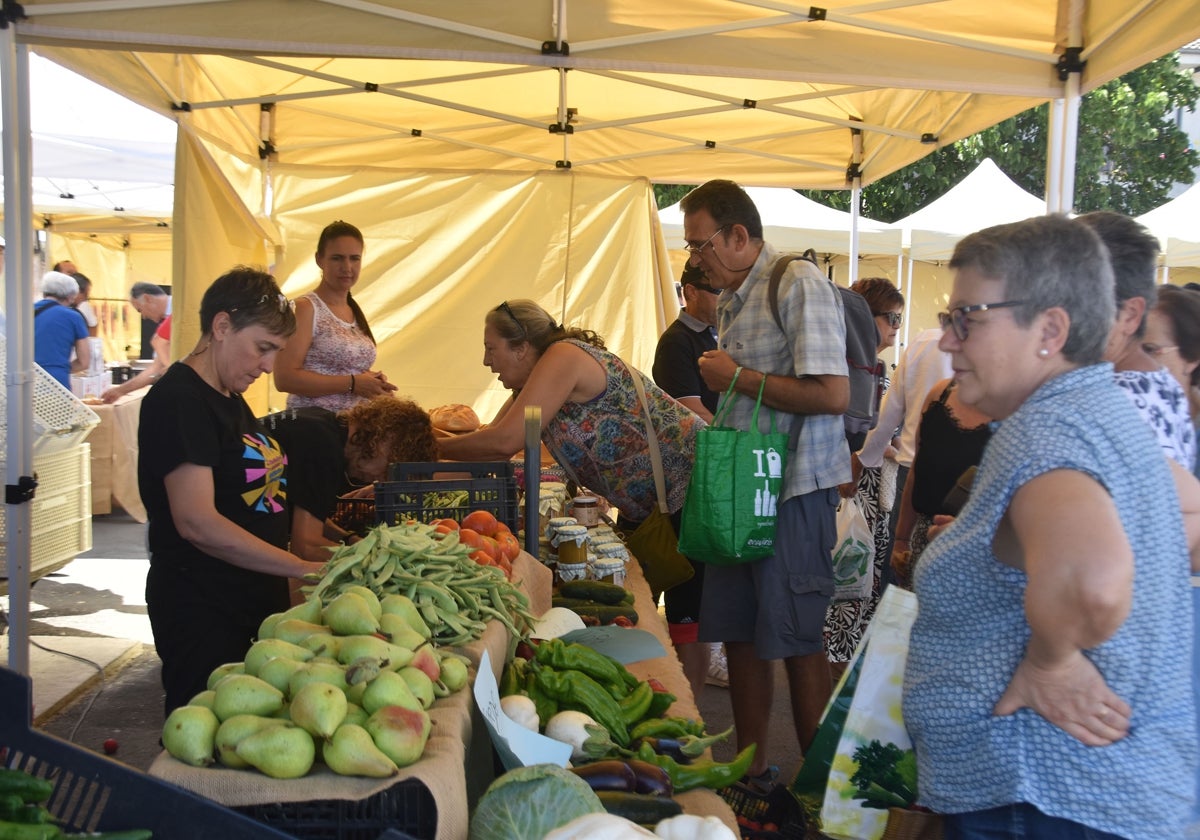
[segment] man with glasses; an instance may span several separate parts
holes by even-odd
[[[104,403],[112,403],[120,398],[141,388],[151,385],[161,377],[170,362],[171,298],[160,286],[147,282],[137,282],[131,287],[130,298],[131,306],[138,312],[143,320],[158,324],[151,340],[153,351],[152,364],[125,382],[108,389],[101,395]]]
[[[719,292],[707,284],[701,271],[693,265],[684,267],[680,282],[685,305],[677,318],[661,335],[657,345],[652,374],[657,385],[708,423],[712,421],[720,395],[708,387],[700,375],[698,361],[702,354],[717,347],[716,330],[716,303]],[[710,668],[710,646],[698,641],[700,598],[703,584],[704,564],[693,562],[695,573],[692,579],[665,592],[665,606],[670,635],[694,695],[698,697],[706,681],[721,686],[728,685],[728,677],[720,647],[715,645]]]
[[[773,660],[784,659],[796,732],[802,751],[810,746],[833,684],[822,640],[825,615],[833,589],[831,553],[836,537],[837,486],[850,480],[849,453],[842,416],[850,400],[842,299],[833,286],[804,260],[788,262],[778,289],[779,327],[773,314],[767,288],[780,253],[764,241],[760,214],[744,190],[732,181],[716,180],[701,185],[681,200],[689,264],[700,269],[708,285],[722,291],[717,306],[718,348],[704,353],[699,362],[702,378],[712,390],[723,392],[735,378],[738,397],[730,409],[729,425],[747,430],[755,398],[763,384],[763,405],[772,409],[779,429],[791,437],[778,509],[775,555],[751,564],[707,567],[701,614],[701,639],[726,642],[730,689],[738,749],[758,743],[749,781],[761,789],[773,784],[768,735],[773,689]]]

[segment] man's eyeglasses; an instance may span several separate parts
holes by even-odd
[[[890,327],[897,328],[902,325],[902,314],[895,312],[886,312],[882,313],[875,313],[875,317],[880,317],[885,319]]]
[[[1147,342],[1142,344],[1143,351],[1149,355],[1157,357],[1168,351],[1178,349],[1178,345],[1159,345]]]
[[[1010,300],[1001,302],[957,307],[945,312],[938,313],[939,324],[942,330],[952,329],[958,341],[966,341],[969,335],[967,315],[971,313],[1019,306],[1025,303],[1021,300]]]
[[[724,225],[715,231],[709,238],[699,245],[694,245],[690,242],[685,242],[684,249],[690,255],[695,254],[699,254],[706,246],[710,245],[717,235],[721,234],[724,229]]]
[[[527,339],[527,334],[526,329],[522,322],[518,319],[506,301],[503,301],[496,309],[503,312],[510,318],[520,331],[520,339],[523,340]]]
[[[274,301],[280,313],[290,310],[294,312],[295,308],[295,302],[289,299],[281,293],[276,295],[266,294],[262,295],[257,301],[240,306],[228,309],[229,314],[240,310],[253,309],[261,307]]]

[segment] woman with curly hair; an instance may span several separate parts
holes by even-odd
[[[380,396],[336,413],[317,407],[290,409],[265,417],[263,422],[274,438],[280,442],[287,459],[287,501],[291,514],[290,551],[301,558],[319,561],[328,560],[328,547],[338,544],[325,535],[325,520],[334,513],[338,497],[359,487],[384,480],[389,463],[436,460],[437,448],[429,415],[412,400]]]

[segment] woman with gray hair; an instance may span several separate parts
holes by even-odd
[[[1192,613],[1187,581],[1191,554],[1200,539],[1200,487],[1188,472],[1161,455],[1153,434],[1115,383],[1102,357],[1114,316],[1113,272],[1100,239],[1088,226],[1056,215],[985,229],[960,241],[950,264],[955,273],[948,311],[939,315],[961,399],[997,420],[967,504],[930,544],[914,574],[920,610],[912,630],[902,709],[917,754],[920,803],[944,814],[947,840],[1003,836],[1153,840],[1182,836],[1193,794],[1198,745],[1190,673],[1191,639],[1179,622]]]
[[[45,274],[42,281],[43,300],[34,303],[34,344],[35,362],[67,389],[71,388],[70,373],[89,369],[90,351],[87,325],[82,315],[70,306],[78,292],[78,283],[68,274],[52,271]],[[74,350],[75,360],[70,359]]]

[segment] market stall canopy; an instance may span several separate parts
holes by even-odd
[[[1200,184],[1196,184],[1170,201],[1140,216],[1137,220],[1155,234],[1163,249],[1162,261],[1168,268],[1200,266]]]
[[[263,155],[290,164],[379,166],[412,170],[542,170],[568,166],[591,173],[685,183],[725,176],[745,184],[842,189],[854,154],[852,132],[861,131],[862,152],[856,163],[865,185],[953,141],[1065,92],[1058,68],[1079,68],[1084,92],[1200,36],[1193,0],[1146,2],[1013,0],[1000,5],[980,0],[862,4],[842,0],[818,6],[724,0],[696,0],[685,8],[664,0],[548,0],[520,3],[448,3],[443,0],[159,0],[25,0],[15,27],[20,41],[164,114],[182,111],[198,132],[249,162]]]
[[[1046,201],[1027,192],[1014,182],[990,158],[983,161],[956,185],[940,197],[916,212],[896,222],[894,226],[904,230],[911,260],[938,261],[949,259],[958,240],[970,233],[994,225],[1023,220],[1046,213]]]
[[[790,189],[770,187],[747,187],[746,191],[758,210],[764,229],[764,239],[777,248],[801,252],[811,247],[819,253],[844,255],[850,253],[852,214],[832,208],[809,199]],[[902,253],[901,230],[861,216],[858,220],[859,253],[897,255]],[[658,211],[665,240],[669,248],[681,249],[684,241],[682,209],[678,203]]]

